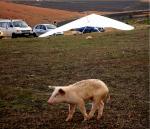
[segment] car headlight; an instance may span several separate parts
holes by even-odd
[[[16,32],[21,32],[21,30],[16,30]]]
[[[4,33],[0,31],[0,36],[4,35],[2,34]]]

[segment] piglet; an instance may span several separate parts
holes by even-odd
[[[108,96],[109,91],[108,88],[105,83],[100,80],[96,79],[86,79],[88,80],[83,80],[67,86],[49,86],[49,88],[54,88],[54,90],[51,96],[48,101],[49,104],[64,103],[68,103],[69,105],[69,112],[68,116],[66,120],[67,121],[71,120],[75,111],[76,107],[78,107],[84,117],[84,120],[87,120],[93,117],[96,110],[98,110],[98,114],[97,119],[101,119],[100,118],[102,115],[104,107],[104,100],[109,98],[109,94]],[[85,106],[85,100],[92,100],[92,106],[91,110],[89,114],[87,114]]]

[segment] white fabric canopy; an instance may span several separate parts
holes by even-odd
[[[40,37],[46,37],[50,35],[57,34],[55,33],[67,31],[73,29],[75,29],[83,27],[88,27],[86,26],[91,27],[104,28],[108,27],[117,29],[122,30],[132,30],[135,28],[132,26],[119,21],[106,17],[95,14],[91,14],[91,15],[86,16],[71,22],[59,27],[55,29],[45,33],[39,36]]]

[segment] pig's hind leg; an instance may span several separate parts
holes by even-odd
[[[104,103],[101,99],[98,110],[98,114],[97,119],[100,119],[103,113],[104,105]]]
[[[89,114],[89,119],[91,119],[94,115],[94,114],[99,107],[100,101],[99,102],[99,97],[96,97],[93,99],[92,106],[91,110]]]
[[[74,104],[69,104],[69,113],[67,119],[66,117],[66,121],[68,121],[72,119],[73,115],[75,112],[76,105]]]

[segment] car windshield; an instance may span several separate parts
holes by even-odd
[[[50,24],[44,25],[48,28],[46,29],[55,29],[56,27],[57,26]]]
[[[15,27],[17,27],[24,28],[29,26],[23,21],[13,21],[13,26]]]

